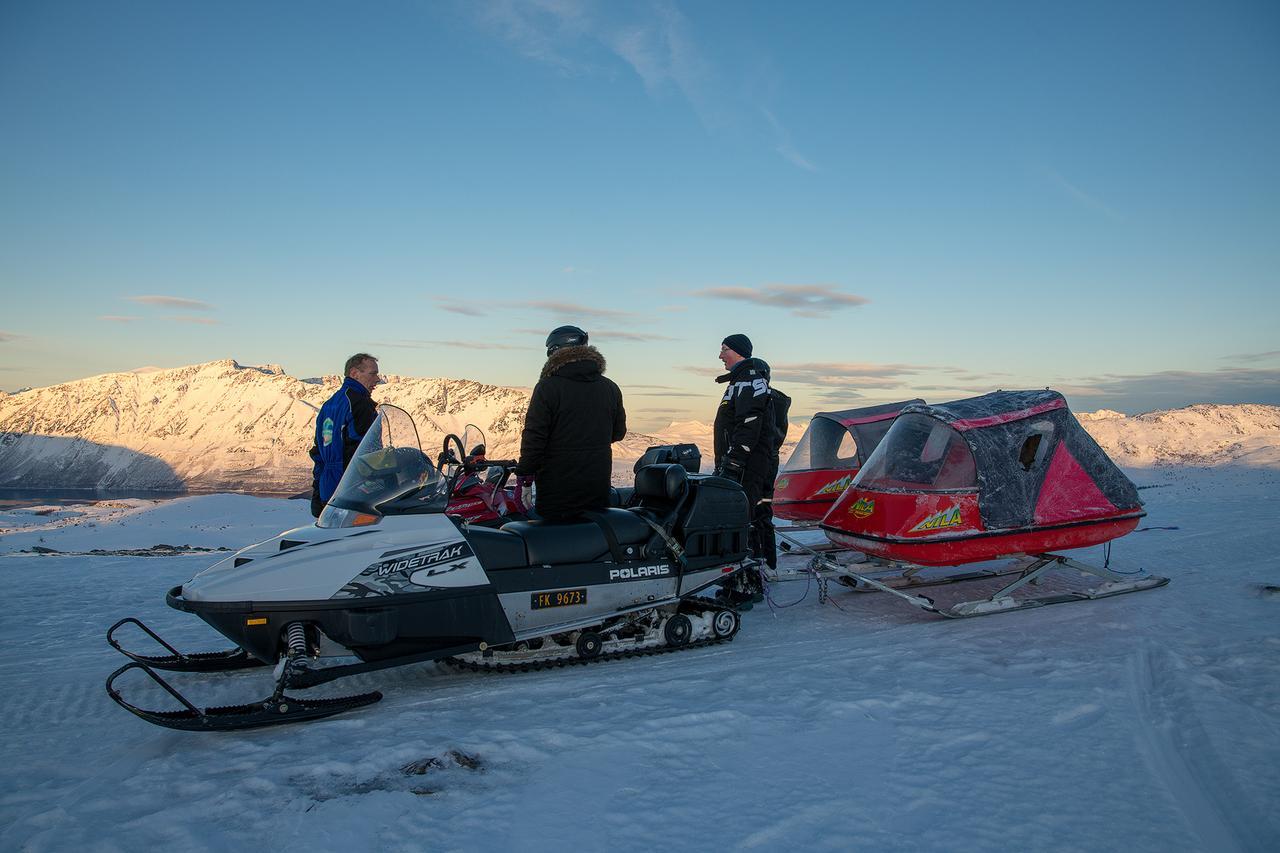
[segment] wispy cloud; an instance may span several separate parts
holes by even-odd
[[[637,408],[637,414],[662,415],[676,415],[689,416],[695,414],[694,410],[688,408],[670,407],[646,407]]]
[[[676,368],[682,371],[703,377],[716,377],[721,375],[726,371],[721,367],[691,366],[687,365]]]
[[[911,377],[930,372],[932,367],[894,363],[888,364],[824,362],[811,363],[772,364],[772,375],[776,381],[811,386],[822,389],[829,389],[833,386],[858,388],[877,387],[895,387],[903,385]]]
[[[551,300],[537,300],[515,303],[517,307],[524,307],[563,317],[577,317],[614,318],[619,319],[636,317],[634,312],[613,309],[599,308],[581,304]]]
[[[796,166],[807,171],[816,172],[817,168],[813,163],[797,151],[791,141],[790,133],[779,122],[772,111],[761,105],[760,111],[767,121],[773,132],[776,142],[775,149],[782,157]]]
[[[629,392],[632,396],[643,397],[649,396],[667,398],[697,398],[701,399],[714,400],[715,396],[709,393],[682,392],[680,391],[638,391],[636,392]]]
[[[20,339],[22,336],[15,333],[0,330],[0,343],[5,343],[14,341]]]
[[[1280,359],[1280,350],[1275,350],[1259,353],[1239,354],[1226,356],[1222,356],[1220,360],[1225,360],[1245,362],[1259,362]]]
[[[208,303],[192,299],[163,295],[141,295],[137,296],[127,296],[123,298],[135,303],[173,309],[201,311],[209,311],[214,310],[214,306]]]
[[[1130,412],[1179,407],[1196,403],[1254,403],[1280,405],[1280,368],[1225,368],[1214,371],[1196,371],[1174,370],[1140,374],[1110,374],[1076,380],[1053,386],[1071,398],[1074,404],[1120,408]]]
[[[1083,206],[1099,212],[1113,220],[1123,220],[1122,216],[1111,207],[1096,196],[1082,189],[1052,167],[1044,166],[1042,170],[1049,181],[1065,194]]]
[[[181,315],[166,318],[168,321],[185,324],[208,325],[219,325],[220,323],[217,319],[187,315]]]
[[[837,410],[858,407],[862,405],[870,405],[861,392],[855,389],[828,389],[814,393],[811,398],[812,402],[821,410]],[[885,402],[894,402],[894,400],[885,400]]]
[[[102,315],[97,319],[108,322],[125,324],[139,321],[141,318],[136,316],[116,315]]]
[[[486,312],[475,304],[445,297],[433,297],[436,307],[440,310],[451,313],[468,316],[485,316]]]
[[[796,167],[811,171],[817,167],[799,152],[773,110],[761,106],[766,99],[753,88],[761,61],[755,52],[743,51],[749,58],[735,69],[721,70],[703,54],[690,23],[673,2],[662,0],[636,3],[594,2],[587,0],[504,0],[472,5],[478,23],[527,58],[550,66],[567,75],[611,75],[619,61],[638,77],[650,98],[659,99],[674,90],[690,105],[705,128],[725,130],[756,123],[749,111],[759,110],[766,119],[776,152]],[[597,60],[602,48],[614,62]]]
[[[496,341],[474,340],[400,340],[394,341],[375,342],[374,347],[393,348],[426,349],[438,349],[442,347],[476,350],[500,350],[527,351],[535,348],[534,347],[509,344]]]
[[[480,24],[496,34],[527,58],[550,65],[568,73],[580,73],[588,69],[589,65],[567,55],[566,51],[589,30],[590,25],[586,17],[587,8],[586,4],[567,0],[496,0],[492,2],[470,6],[476,12]]]
[[[617,330],[601,330],[597,332],[589,332],[592,339],[598,339],[608,341],[650,342],[655,341],[675,341],[680,339],[664,335],[653,333],[640,333]]]
[[[733,286],[712,287],[694,291],[692,295],[701,297],[751,302],[757,304],[788,309],[795,316],[814,318],[826,317],[831,311],[864,305],[871,301],[865,297],[853,294],[844,293],[829,285],[800,285],[772,284],[756,288]]]

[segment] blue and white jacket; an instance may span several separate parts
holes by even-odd
[[[317,517],[334,492],[361,439],[376,418],[376,406],[368,390],[357,381],[347,376],[340,388],[321,408],[317,417],[314,442],[309,454],[314,461],[313,474],[312,513]]]

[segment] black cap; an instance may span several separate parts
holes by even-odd
[[[575,326],[567,325],[555,328],[548,336],[546,341],[547,355],[551,355],[553,351],[562,347],[587,345],[589,335],[583,330]]]
[[[753,350],[752,344],[749,338],[743,334],[730,334],[721,343],[740,355],[744,358],[750,358]]]

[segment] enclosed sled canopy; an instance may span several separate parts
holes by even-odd
[[[905,406],[925,403],[921,398],[908,401],[837,411],[815,413],[805,433],[797,444],[783,469],[788,472],[815,470],[854,469],[863,466],[886,433],[894,419]]]
[[[1067,524],[1136,510],[1142,506],[1135,487],[1072,415],[1061,393],[1047,390],[999,391],[977,397],[940,404],[916,403],[906,406],[855,481],[855,487],[920,492],[976,491],[983,525],[989,531]]]

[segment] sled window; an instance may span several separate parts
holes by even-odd
[[[857,449],[860,464],[865,464],[874,450],[881,442],[893,423],[893,419],[886,419],[881,421],[857,425],[853,429],[857,437]]]
[[[855,462],[857,451],[857,445],[855,439],[849,432],[845,431],[842,437],[836,456],[836,467],[844,467]]]
[[[1034,433],[1025,440],[1019,455],[1019,461],[1024,471],[1030,471],[1035,460],[1042,437],[1040,433]]]
[[[841,424],[826,418],[814,418],[784,466],[784,470],[791,471],[844,468],[852,468],[856,453],[856,442]]]
[[[1043,461],[1050,443],[1049,439],[1053,429],[1052,422],[1042,421],[1031,425],[1031,433],[1022,444],[1019,454],[1018,460],[1023,470],[1029,472]]]
[[[855,483],[862,487],[925,492],[976,488],[976,467],[972,453],[961,435],[948,425],[923,415],[910,414],[899,417],[863,467]]]

